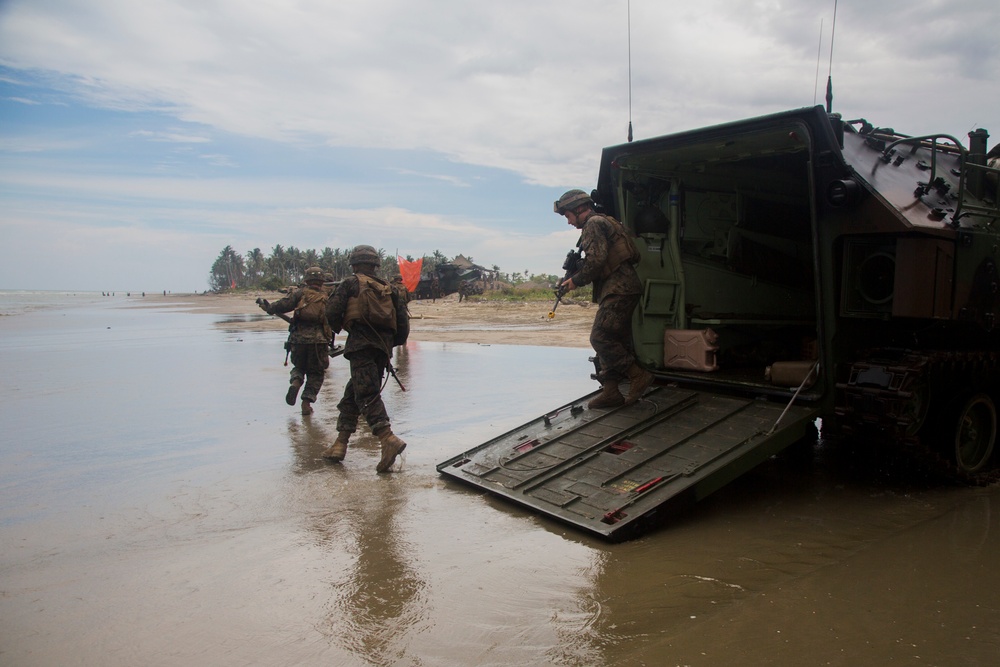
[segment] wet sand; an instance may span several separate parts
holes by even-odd
[[[520,318],[503,308],[477,318],[478,305],[414,303],[413,339],[395,360],[407,392],[389,384],[384,393],[395,430],[410,443],[400,472],[376,476],[377,441],[362,427],[343,465],[328,465],[318,455],[335,436],[336,404],[346,379],[346,365],[334,359],[314,415],[305,419],[285,403],[284,326],[238,298],[183,296],[96,301],[0,318],[0,408],[4,431],[0,461],[0,663],[7,665],[614,665],[993,664],[1000,648],[1000,491],[932,485],[867,448],[819,441],[809,452],[777,457],[648,536],[624,544],[610,545],[438,477],[434,465],[591,390],[586,318],[556,329],[544,320],[548,303]],[[562,334],[583,344],[546,344]]]
[[[461,342],[479,344],[508,344],[590,348],[589,334],[597,307],[590,302],[565,299],[553,311],[554,301],[538,302],[513,302],[494,300],[464,300],[460,302],[457,293],[441,299],[410,301],[408,307],[411,317],[411,339],[432,342]],[[262,311],[255,305],[255,298],[261,298],[273,302],[285,296],[277,292],[262,292],[245,295],[218,294],[151,296],[144,303],[156,306],[167,304],[178,309],[194,312],[208,312],[230,316],[225,325],[244,331],[286,331],[288,325],[278,317],[258,318]]]

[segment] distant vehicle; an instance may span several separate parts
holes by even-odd
[[[997,405],[1000,398],[1000,214],[996,147],[988,155],[986,130],[970,132],[968,149],[950,135],[907,136],[860,119],[847,121],[816,106],[605,148],[593,197],[604,211],[620,219],[635,236],[643,293],[634,317],[634,344],[641,362],[658,380],[638,404],[612,410],[587,410],[585,397],[438,465],[439,471],[608,538],[624,539],[650,520],[703,497],[810,433],[819,419],[824,433],[875,436],[875,442],[894,443],[948,477],[975,484],[997,480]]]
[[[420,279],[415,295],[417,299],[440,298],[463,290],[467,291],[471,288],[465,283],[473,283],[482,279],[482,272],[476,268],[466,269],[451,263],[438,264],[434,269],[423,274]]]

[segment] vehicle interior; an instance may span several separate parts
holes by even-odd
[[[640,361],[662,375],[781,389],[799,385],[817,357],[817,309],[808,131],[796,123],[760,131],[648,146],[616,158],[614,176],[615,214],[633,231],[642,258],[637,268],[644,291],[634,317],[634,340]]]

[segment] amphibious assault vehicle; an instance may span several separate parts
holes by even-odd
[[[630,229],[642,256],[637,268],[644,290],[634,317],[634,345],[641,363],[656,374],[656,382],[637,404],[609,410],[587,410],[588,395],[438,465],[438,471],[612,540],[632,536],[654,517],[659,518],[715,490],[822,425],[821,429],[902,448],[943,474],[965,482],[986,483],[996,480],[997,405],[1000,400],[1000,210],[995,149],[988,154],[986,130],[969,133],[969,148],[949,135],[909,136],[812,107],[612,147],[604,149],[594,201]]]
[[[482,278],[482,273],[476,268],[464,268],[452,263],[445,263],[438,266],[421,276],[415,295],[416,299],[425,299],[440,298],[458,292],[464,292],[469,290],[469,286]]]

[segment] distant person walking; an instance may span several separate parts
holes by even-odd
[[[390,422],[381,394],[383,379],[389,366],[393,348],[406,342],[409,332],[409,319],[404,298],[396,288],[374,275],[381,262],[378,252],[370,245],[358,245],[352,251],[348,260],[354,273],[339,284],[329,300],[327,314],[330,325],[336,334],[345,328],[348,332],[344,356],[349,361],[351,376],[345,387],[343,398],[338,404],[337,438],[333,444],[323,452],[323,457],[338,463],[345,458],[350,437],[357,429],[359,417],[363,415],[372,432],[381,442],[381,458],[375,469],[380,473],[388,471],[407,444],[392,432]]]
[[[597,377],[602,387],[602,392],[588,403],[588,407],[594,409],[615,407],[636,402],[653,381],[653,375],[637,364],[632,341],[632,316],[641,295],[641,284],[634,266],[640,258],[620,222],[595,211],[593,199],[582,190],[569,190],[554,203],[554,211],[566,217],[568,223],[582,231],[577,245],[582,252],[582,263],[573,274],[560,282],[559,288],[568,291],[593,283],[593,302],[599,304],[591,332],[590,342],[597,355],[599,366]],[[626,377],[630,382],[628,397],[622,395],[619,385]]]
[[[325,378],[325,372],[329,365],[329,356],[332,332],[326,316],[327,302],[330,294],[323,287],[324,278],[322,270],[318,267],[309,267],[304,274],[305,287],[300,287],[284,298],[272,304],[263,299],[258,301],[261,308],[270,315],[294,311],[289,331],[290,356],[293,367],[290,373],[290,385],[285,397],[287,405],[294,405],[299,391],[303,387],[301,401],[301,414],[308,415],[313,413],[312,405],[316,400]]]

